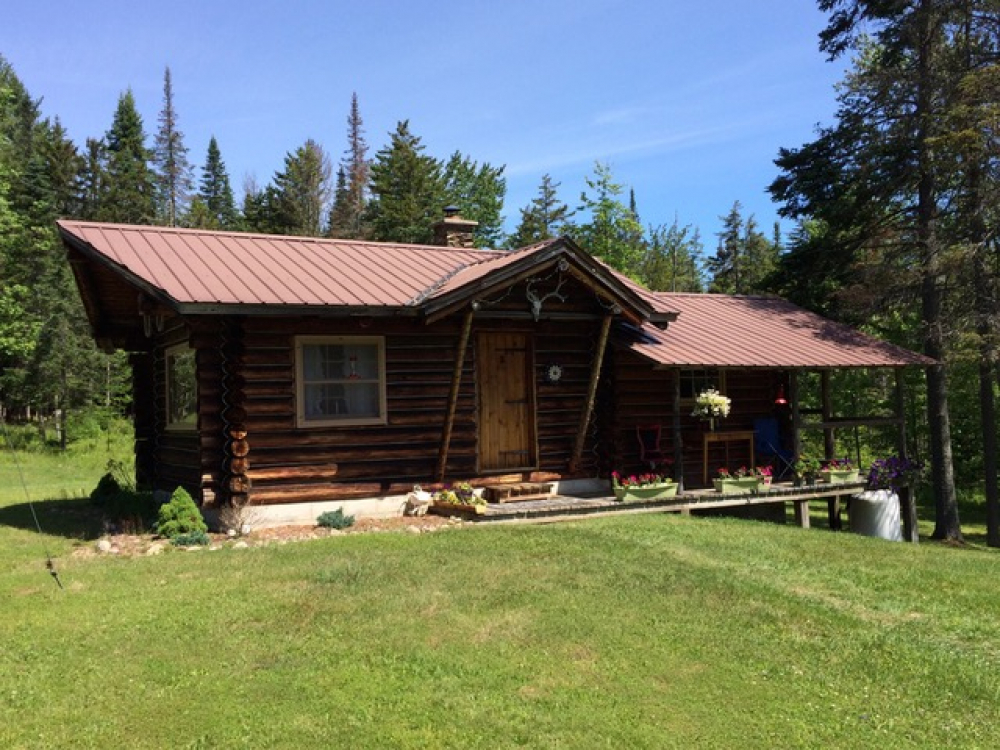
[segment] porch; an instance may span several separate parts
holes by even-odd
[[[556,494],[545,498],[505,503],[490,503],[475,513],[471,507],[467,513],[458,513],[450,509],[437,511],[445,515],[460,515],[467,520],[483,523],[541,522],[620,514],[659,513],[678,513],[688,515],[745,508],[764,510],[792,505],[796,522],[802,528],[810,528],[809,503],[814,500],[827,500],[830,529],[840,530],[840,509],[845,499],[865,488],[864,482],[837,484],[822,483],[806,486],[794,486],[789,482],[775,482],[770,488],[747,494],[722,494],[710,489],[695,489],[679,492],[677,496],[661,500],[619,503],[613,495],[603,492],[567,494]],[[910,538],[909,513],[903,513],[905,538]]]

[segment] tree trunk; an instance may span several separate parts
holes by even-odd
[[[935,528],[931,538],[962,540],[955,487],[948,406],[942,312],[943,292],[943,273],[937,235],[936,179],[932,147],[934,107],[934,48],[938,32],[934,20],[934,0],[921,0],[918,10],[920,35],[917,51],[917,149],[918,171],[917,236],[922,264],[922,315],[925,354],[939,362],[927,369],[927,402],[933,488],[936,512]]]

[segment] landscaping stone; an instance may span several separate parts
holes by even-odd
[[[145,554],[148,556],[153,556],[157,555],[162,554],[166,546],[162,543],[157,542],[151,545],[147,550]]]
[[[96,548],[98,552],[105,553],[110,553],[112,546],[111,541],[104,539],[100,539],[96,544]]]

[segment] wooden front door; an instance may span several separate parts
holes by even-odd
[[[479,467],[481,471],[493,471],[535,468],[537,463],[533,377],[533,356],[528,333],[481,332],[478,339],[477,370],[479,389]]]

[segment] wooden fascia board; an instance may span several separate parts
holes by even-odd
[[[478,297],[495,294],[500,290],[518,283],[550,269],[561,259],[565,258],[569,265],[567,272],[581,283],[620,308],[624,317],[634,323],[641,324],[657,314],[646,301],[622,285],[600,267],[588,261],[589,256],[566,239],[545,249],[527,256],[522,260],[504,268],[479,278],[441,298],[424,303],[423,307],[427,323],[433,323],[451,314]]]
[[[171,310],[177,310],[177,302],[162,290],[146,281],[128,269],[98,251],[91,245],[57,224],[61,236],[66,247],[76,250],[88,261],[96,263],[114,272],[138,290],[156,302]]]

